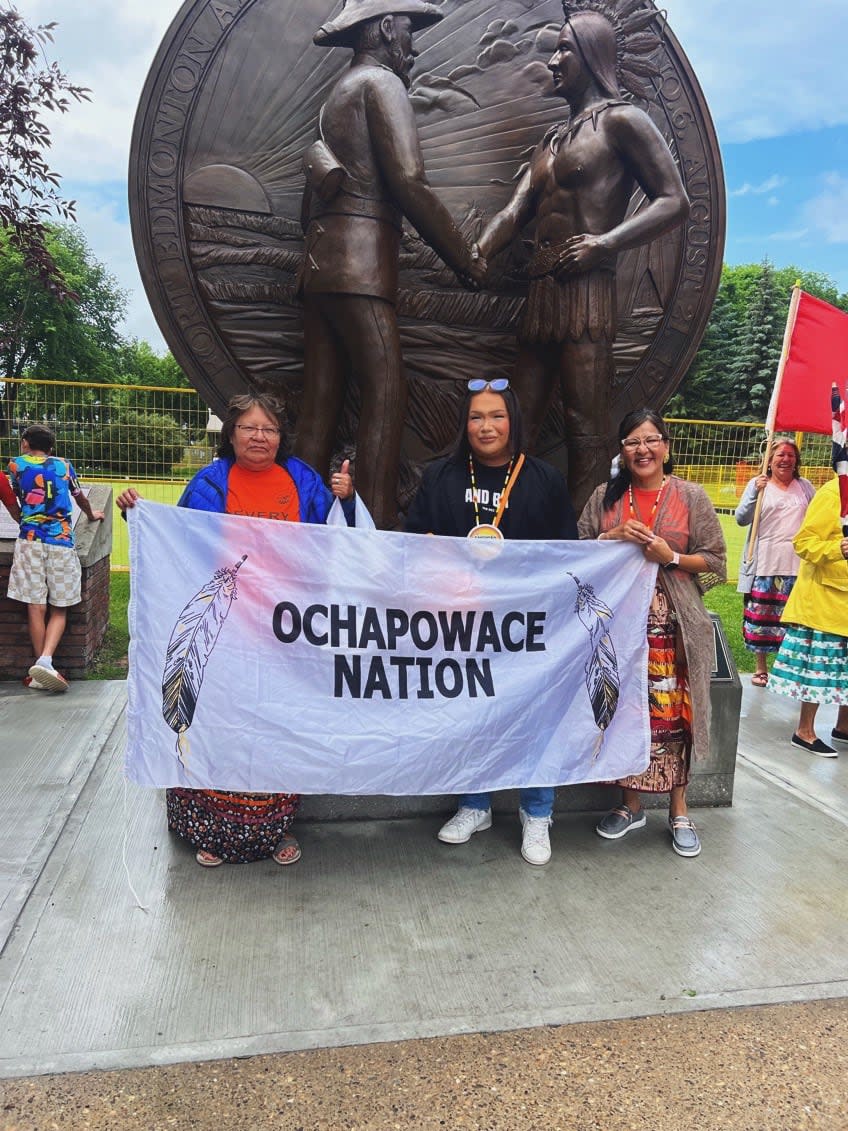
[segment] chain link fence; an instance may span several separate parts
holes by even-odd
[[[116,494],[128,485],[139,486],[146,499],[173,504],[194,472],[213,458],[219,423],[194,390],[145,386],[5,379],[0,382],[0,454],[4,468],[9,458],[19,450],[19,434],[31,423],[44,423],[57,434],[56,454],[71,461],[85,483],[108,483]],[[747,481],[760,470],[765,437],[762,423],[668,419],[676,473],[703,486],[721,515],[731,516]],[[802,452],[802,474],[818,486],[831,477],[829,436],[793,435]],[[126,528],[120,521],[115,527],[112,569],[127,569],[129,562]],[[729,545],[729,568],[734,571],[742,535],[731,519],[724,523]]]

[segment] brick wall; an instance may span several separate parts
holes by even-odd
[[[79,604],[68,609],[67,627],[54,658],[54,666],[72,679],[83,677],[102,643],[109,619],[109,600],[110,560],[107,555],[90,566],[82,566],[82,599]],[[6,598],[11,561],[10,554],[0,553],[0,641],[0,679],[22,679],[33,661],[27,623],[27,605]]]

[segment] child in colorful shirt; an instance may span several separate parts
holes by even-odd
[[[12,484],[20,509],[20,534],[15,546],[7,597],[27,604],[29,632],[36,660],[29,670],[30,686],[44,690],[65,691],[68,682],[53,666],[53,656],[65,629],[68,608],[81,600],[81,565],[76,552],[72,524],[72,496],[89,521],[102,521],[105,513],[92,509],[80,486],[73,465],[54,456],[55,436],[43,425],[30,425],[21,435],[21,455],[9,461]]]

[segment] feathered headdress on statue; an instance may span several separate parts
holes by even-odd
[[[619,86],[646,100],[653,99],[655,92],[646,81],[658,75],[659,67],[649,59],[661,45],[664,28],[664,17],[649,0],[562,0],[564,19],[569,23],[579,14],[593,14],[606,20],[612,28],[616,46],[615,71]],[[578,26],[571,24],[587,65],[594,72],[593,60]],[[654,24],[659,30],[650,30]]]

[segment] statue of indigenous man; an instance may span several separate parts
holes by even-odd
[[[322,26],[313,38],[316,46],[350,46],[354,53],[350,66],[336,82],[319,113],[318,138],[303,156],[307,179],[302,211],[306,242],[299,287],[304,301],[304,394],[297,429],[296,453],[327,475],[348,378],[359,387],[359,419],[356,446],[356,486],[381,527],[393,527],[397,519],[397,481],[407,394],[395,307],[398,290],[398,262],[404,216],[468,288],[477,289],[486,269],[428,183],[408,91],[414,56],[413,33],[443,19],[439,8],[422,0],[348,0],[338,16]]]
[[[558,376],[564,405],[569,490],[578,510],[595,486],[607,477],[610,429],[608,417],[614,368],[613,345],[616,334],[616,261],[619,252],[654,240],[687,218],[690,204],[667,143],[647,114],[622,96],[622,85],[649,72],[651,64],[638,58],[660,45],[657,36],[644,30],[657,12],[641,8],[641,0],[563,0],[565,19],[548,65],[557,95],[569,102],[569,120],[549,129],[535,150],[507,206],[489,221],[479,240],[479,251],[488,260],[508,245],[527,223],[535,218],[535,245],[528,269],[531,284],[520,325],[513,383],[522,405],[531,443],[536,438]],[[630,200],[637,186],[645,196],[644,204],[627,216]]]

